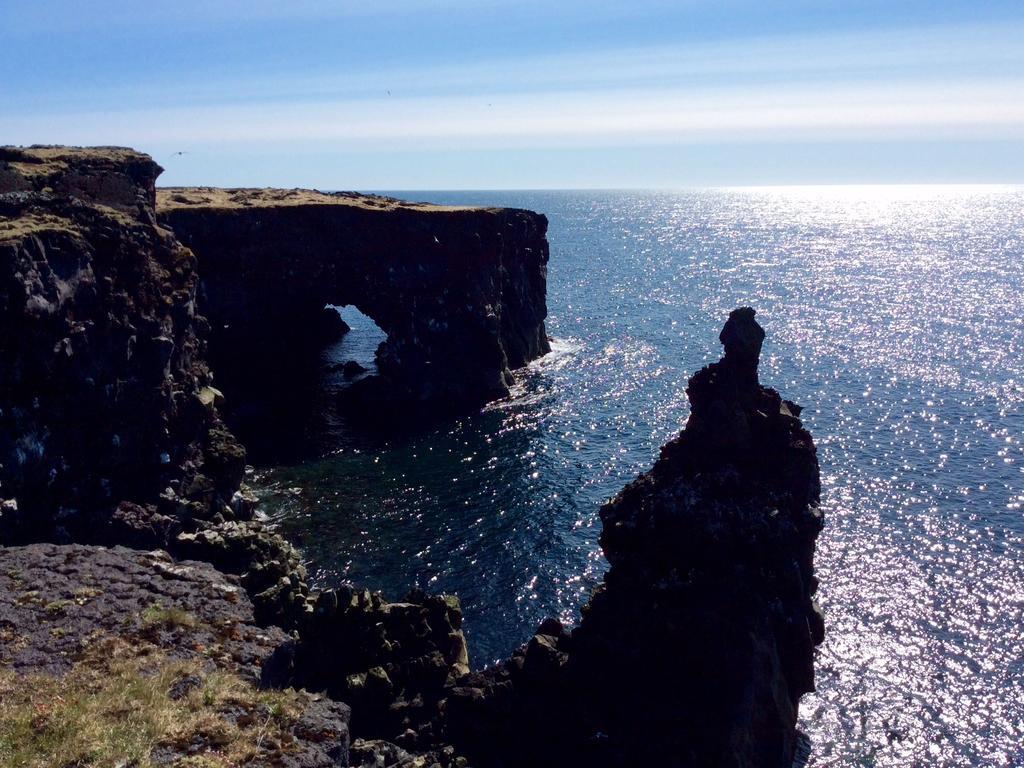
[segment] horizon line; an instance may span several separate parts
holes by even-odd
[[[249,186],[193,184],[155,184],[156,189],[208,188],[213,189],[290,189],[315,191],[327,194],[340,193],[352,193],[374,195],[383,195],[391,193],[448,192],[675,192],[711,190],[732,191],[753,191],[815,189],[897,189],[901,190],[922,189],[934,190],[946,188],[964,191],[974,189],[981,191],[1024,191],[1024,182],[825,182],[813,183],[727,184],[664,186],[633,186],[527,187],[436,187],[324,188],[281,185]]]
[[[666,186],[591,186],[569,187],[544,186],[532,187],[389,187],[353,189],[349,188],[316,189],[323,193],[352,192],[375,195],[402,193],[441,192],[678,192],[715,190],[741,192],[745,191],[800,190],[856,190],[881,189],[907,191],[916,189],[935,191],[945,189],[960,191],[996,191],[1015,192],[1024,191],[1024,182],[829,182],[825,183],[718,184]],[[300,187],[277,187],[285,189],[315,189]],[[223,187],[222,188],[252,189],[260,187]]]

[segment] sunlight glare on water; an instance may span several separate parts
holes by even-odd
[[[324,457],[260,470],[257,480],[273,520],[302,547],[318,586],[351,579],[401,597],[411,584],[461,594],[474,664],[481,665],[507,654],[548,613],[571,621],[605,566],[598,547],[600,504],[653,462],[660,446],[680,429],[688,415],[684,388],[689,375],[721,354],[716,334],[731,307],[753,304],[768,334],[761,365],[761,379],[806,408],[802,416],[818,443],[827,524],[816,559],[828,632],[817,662],[818,692],[803,699],[801,726],[810,736],[813,766],[1024,765],[1024,302],[1024,192],[1016,188],[874,187],[749,189],[684,192],[414,193],[411,197],[444,203],[507,205],[541,210],[550,218],[549,331],[556,339],[553,353],[521,373],[514,398],[427,434],[384,442],[338,429]]]

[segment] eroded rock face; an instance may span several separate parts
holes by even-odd
[[[817,507],[820,488],[815,446],[797,418],[801,409],[757,382],[757,361],[764,334],[749,307],[734,311],[723,329],[724,359],[697,372],[687,389],[693,411],[684,432],[663,448],[658,462],[602,509],[602,547],[612,567],[584,610],[581,624],[570,633],[550,619],[513,658],[496,668],[461,679],[446,700],[448,736],[482,765],[563,765],[574,760],[586,765],[790,766],[795,749],[797,708],[801,695],[813,689],[813,647],[823,638],[823,622],[814,602],[813,551],[823,521]]]
[[[241,635],[223,640],[237,667],[276,685],[298,684],[352,704],[353,765],[465,766],[464,752],[481,766],[615,765],[780,766],[792,761],[798,701],[813,685],[812,653],[824,630],[814,602],[813,550],[821,524],[816,451],[794,405],[758,383],[757,364],[764,335],[751,308],[734,311],[722,332],[724,359],[698,372],[689,382],[691,420],[654,466],[602,509],[602,545],[612,567],[572,632],[550,619],[508,662],[470,675],[458,600],[415,593],[399,604],[355,588],[310,594],[299,556],[282,538],[253,521],[255,501],[243,485],[246,453],[219,416],[231,389],[215,385],[205,360],[206,323],[197,309],[198,274],[195,256],[155,221],[153,181],[160,170],[147,156],[120,149],[3,148],[0,162],[0,545],[44,540],[124,544],[210,564],[177,563],[165,556],[74,545],[0,549],[0,629],[5,660],[27,669],[64,650],[64,634],[34,635],[17,648],[8,635],[60,611],[114,632],[119,605],[134,616],[153,593],[199,616],[237,618]],[[543,284],[547,250],[543,217],[516,211],[434,211],[378,199],[346,196],[310,202],[302,192],[241,192],[231,201],[215,190],[181,192],[179,229],[220,249],[212,264],[205,301],[225,313],[216,323],[258,342],[276,333],[284,342],[320,317],[324,302],[359,305],[392,335],[377,357],[383,375],[355,392],[365,401],[383,397],[416,403],[475,402],[503,393],[509,370],[545,351]],[[334,733],[331,718],[347,722],[347,710],[328,708],[295,735]],[[19,602],[19,579],[51,583],[55,600]],[[75,589],[107,572],[113,602]],[[219,598],[238,586],[247,594],[230,608]],[[204,636],[184,637],[182,648],[209,643]]]
[[[148,156],[127,149],[41,147],[0,151],[0,545],[41,541],[122,544],[143,548],[160,547],[198,559],[227,563],[244,579],[262,620],[292,625],[305,608],[305,573],[292,547],[252,522],[253,504],[241,485],[247,454],[219,417],[224,395],[214,386],[205,358],[206,322],[196,310],[197,273],[195,256],[156,222],[154,182],[161,169]]]
[[[202,323],[195,313],[195,260],[191,252],[155,224],[153,183],[161,169],[146,156],[127,150],[38,149],[0,149],[0,496],[10,501],[0,520],[0,542],[38,539],[95,540],[121,501],[152,503],[169,483],[184,479],[186,464],[201,464],[206,434],[217,418],[195,397],[210,377],[201,356]]]
[[[398,407],[405,413],[428,403],[433,411],[466,410],[508,393],[512,371],[550,350],[544,327],[546,308],[547,221],[542,215],[522,210],[442,207],[346,193],[332,195],[302,190],[162,189],[158,197],[158,216],[199,256],[202,285],[201,309],[212,323],[211,355],[220,377],[244,385],[245,376],[280,377],[280,387],[287,388],[294,370],[280,363],[318,339],[315,329],[325,304],[354,305],[372,318],[389,336],[376,353],[380,375],[361,379],[348,396],[360,406],[377,405],[383,412]],[[273,368],[258,366],[259,357],[279,357]]]
[[[400,742],[405,749],[437,747],[442,734],[441,705],[447,689],[458,677],[469,672],[468,652],[461,628],[462,616],[458,599],[452,596],[428,595],[415,589],[401,602],[388,602],[380,594],[347,586],[318,593],[312,610],[306,615],[291,651],[292,683],[312,690],[325,691],[332,697],[350,703],[354,710],[353,731],[361,737]]]

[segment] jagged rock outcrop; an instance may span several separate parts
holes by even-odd
[[[297,642],[289,649],[292,683],[314,690],[325,691],[334,698],[351,703],[354,713],[353,729],[362,737],[394,740],[407,749],[437,747],[442,732],[440,704],[447,690],[459,676],[469,673],[468,651],[461,628],[462,616],[458,599],[452,596],[430,595],[414,589],[402,602],[389,603],[379,594],[347,586],[318,593],[313,610],[305,616]]]
[[[602,546],[611,566],[572,633],[551,619],[508,662],[461,679],[445,701],[447,737],[483,766],[553,765],[790,766],[795,751],[797,706],[801,695],[813,689],[813,647],[823,639],[823,622],[814,602],[813,551],[823,521],[818,510],[819,476],[814,443],[798,419],[800,408],[757,382],[757,363],[764,334],[749,307],[733,311],[721,334],[726,356],[694,375],[688,386],[692,414],[683,432],[665,447],[652,470],[636,479],[602,509]]]
[[[195,313],[195,260],[190,251],[154,223],[154,181],[161,169],[146,156],[129,150],[44,148],[25,150],[0,148],[0,396],[0,497],[8,500],[0,521],[3,541],[58,539],[81,541],[98,538],[121,501],[152,505],[167,486],[191,482],[186,467],[203,465],[205,448],[229,454],[234,446],[211,447],[207,433],[217,425],[216,413],[199,396],[211,379],[201,355],[202,322]],[[220,478],[209,478],[212,493]]]
[[[42,541],[120,544],[144,548],[161,547],[211,562],[226,547],[243,554],[231,572],[241,575],[262,617],[287,613],[291,621],[305,609],[305,573],[290,545],[251,522],[253,505],[241,484],[247,454],[219,417],[224,395],[215,387],[205,356],[206,321],[196,310],[196,257],[156,222],[154,182],[161,170],[147,155],[120,148],[0,147],[0,545]]]
[[[327,194],[304,190],[167,189],[158,191],[158,216],[199,257],[202,288],[200,308],[211,321],[211,357],[222,381],[239,382],[234,391],[258,375],[260,385],[290,390],[295,367],[281,364],[321,338],[317,329],[325,305],[353,305],[372,318],[388,336],[376,354],[379,375],[364,377],[347,392],[347,398],[362,407],[373,407],[375,419],[397,411],[405,415],[428,403],[432,413],[468,409],[508,393],[513,370],[550,351],[544,325],[546,306],[547,222],[545,216],[524,210],[444,207],[348,193]],[[271,366],[258,367],[259,358],[275,360]]]

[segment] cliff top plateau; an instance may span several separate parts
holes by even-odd
[[[474,206],[444,206],[430,203],[410,202],[390,197],[352,192],[325,192],[307,189],[185,187],[159,187],[157,191],[157,206],[159,211],[167,211],[198,206],[218,209],[261,208],[291,206],[317,206],[321,205],[344,206],[383,211],[406,210],[421,212],[437,212],[473,210],[482,210]]]

